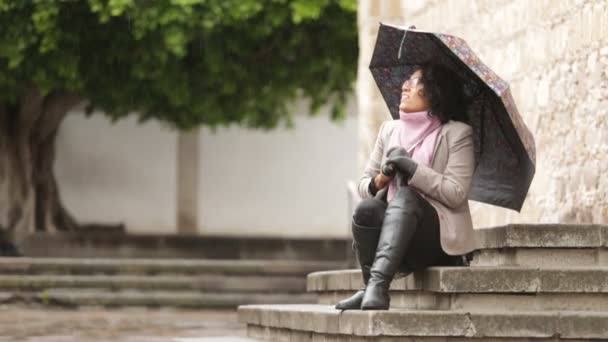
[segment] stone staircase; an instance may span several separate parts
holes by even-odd
[[[470,267],[434,267],[412,275],[394,280],[391,286],[391,311],[338,311],[332,307],[337,301],[354,293],[362,285],[359,270],[322,271],[309,274],[307,285],[308,292],[317,295],[317,304],[295,305],[249,305],[239,307],[239,320],[247,324],[248,337],[276,341],[365,341],[369,340],[398,341],[568,341],[608,340],[608,226],[592,225],[511,225],[477,230],[480,249],[475,253]]]
[[[241,304],[270,303],[312,303],[316,300],[314,293],[306,293],[306,275],[314,270],[340,267],[344,263],[321,261],[224,260],[136,259],[85,259],[55,258],[5,258],[0,258],[0,303],[27,302],[68,306],[93,305],[110,306],[166,306],[196,308],[234,308]]]

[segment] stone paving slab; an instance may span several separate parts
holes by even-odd
[[[476,236],[479,248],[531,247],[557,248],[572,247],[579,248],[602,247],[608,246],[608,225],[598,225],[594,224],[586,225],[556,224],[513,224],[504,226],[476,229]]]
[[[393,280],[391,290],[424,290],[436,292],[489,293],[608,293],[608,267],[538,268],[514,267],[432,267],[420,272]],[[308,292],[316,292],[346,290],[350,291],[359,289],[362,285],[361,274],[359,270],[346,270],[316,272],[308,275],[307,288]]]
[[[236,310],[187,310],[164,308],[159,309],[135,308],[108,309],[97,307],[83,307],[76,309],[60,309],[36,306],[0,305],[0,342],[9,342],[111,342],[171,342],[177,339],[202,339],[231,336],[237,338],[245,338],[245,325],[237,321]]]
[[[101,273],[114,274],[118,273],[137,274],[209,274],[238,275],[248,274],[257,275],[305,275],[314,271],[339,268],[345,263],[339,262],[278,260],[197,260],[175,259],[96,259],[46,258],[11,257],[0,257],[0,274],[38,274],[42,273],[67,274],[86,274]]]
[[[254,328],[265,327],[332,335],[379,336],[440,337],[444,336],[474,338],[557,338],[602,339],[608,338],[608,313],[596,313],[565,311],[551,312],[447,311],[398,310],[380,311],[339,311],[330,306],[316,305],[254,305],[239,307],[239,320]]]

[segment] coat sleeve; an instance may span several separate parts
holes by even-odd
[[[456,208],[461,206],[467,199],[470,186],[475,167],[474,158],[474,150],[472,132],[472,128],[467,125],[466,128],[453,137],[444,137],[449,139],[448,144],[448,160],[444,173],[440,173],[427,166],[419,164],[416,171],[410,180],[408,184],[418,189],[432,198],[451,208]]]
[[[360,178],[358,186],[358,191],[361,198],[368,198],[373,197],[369,191],[369,187],[371,180],[377,176],[380,172],[381,163],[385,148],[384,143],[384,138],[387,121],[382,123],[382,124],[379,130],[374,147],[371,153],[363,173],[363,176]]]

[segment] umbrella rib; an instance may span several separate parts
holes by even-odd
[[[403,45],[404,42],[408,31],[406,30],[404,30],[400,44],[398,52],[398,60],[402,59],[401,58],[402,51]]]
[[[432,41],[437,45],[443,49],[447,49],[449,53],[445,54],[457,65],[464,66],[464,68],[460,68],[467,74],[474,79],[483,86],[479,88],[485,87],[492,90],[484,81],[479,75],[478,75],[462,60],[438,37],[436,35],[432,35]],[[480,95],[481,89],[478,93],[473,96],[474,97]]]

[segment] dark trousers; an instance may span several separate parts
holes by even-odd
[[[460,256],[451,256],[446,254],[443,250],[440,243],[440,226],[438,216],[436,211],[432,205],[415,191],[410,188],[406,188],[407,194],[405,198],[405,205],[410,206],[414,209],[406,212],[413,212],[422,213],[421,218],[416,226],[408,229],[415,229],[414,235],[409,244],[403,246],[407,251],[404,258],[401,263],[400,271],[408,273],[426,268],[432,266],[456,266],[461,265],[461,260]],[[382,224],[387,205],[384,201],[374,198],[362,200],[355,210],[353,217],[354,223],[360,227],[365,227],[368,232],[375,230],[379,236],[382,228]],[[377,244],[377,239],[370,239],[367,241],[355,241],[357,245]],[[368,246],[373,248],[375,251],[375,246]]]

